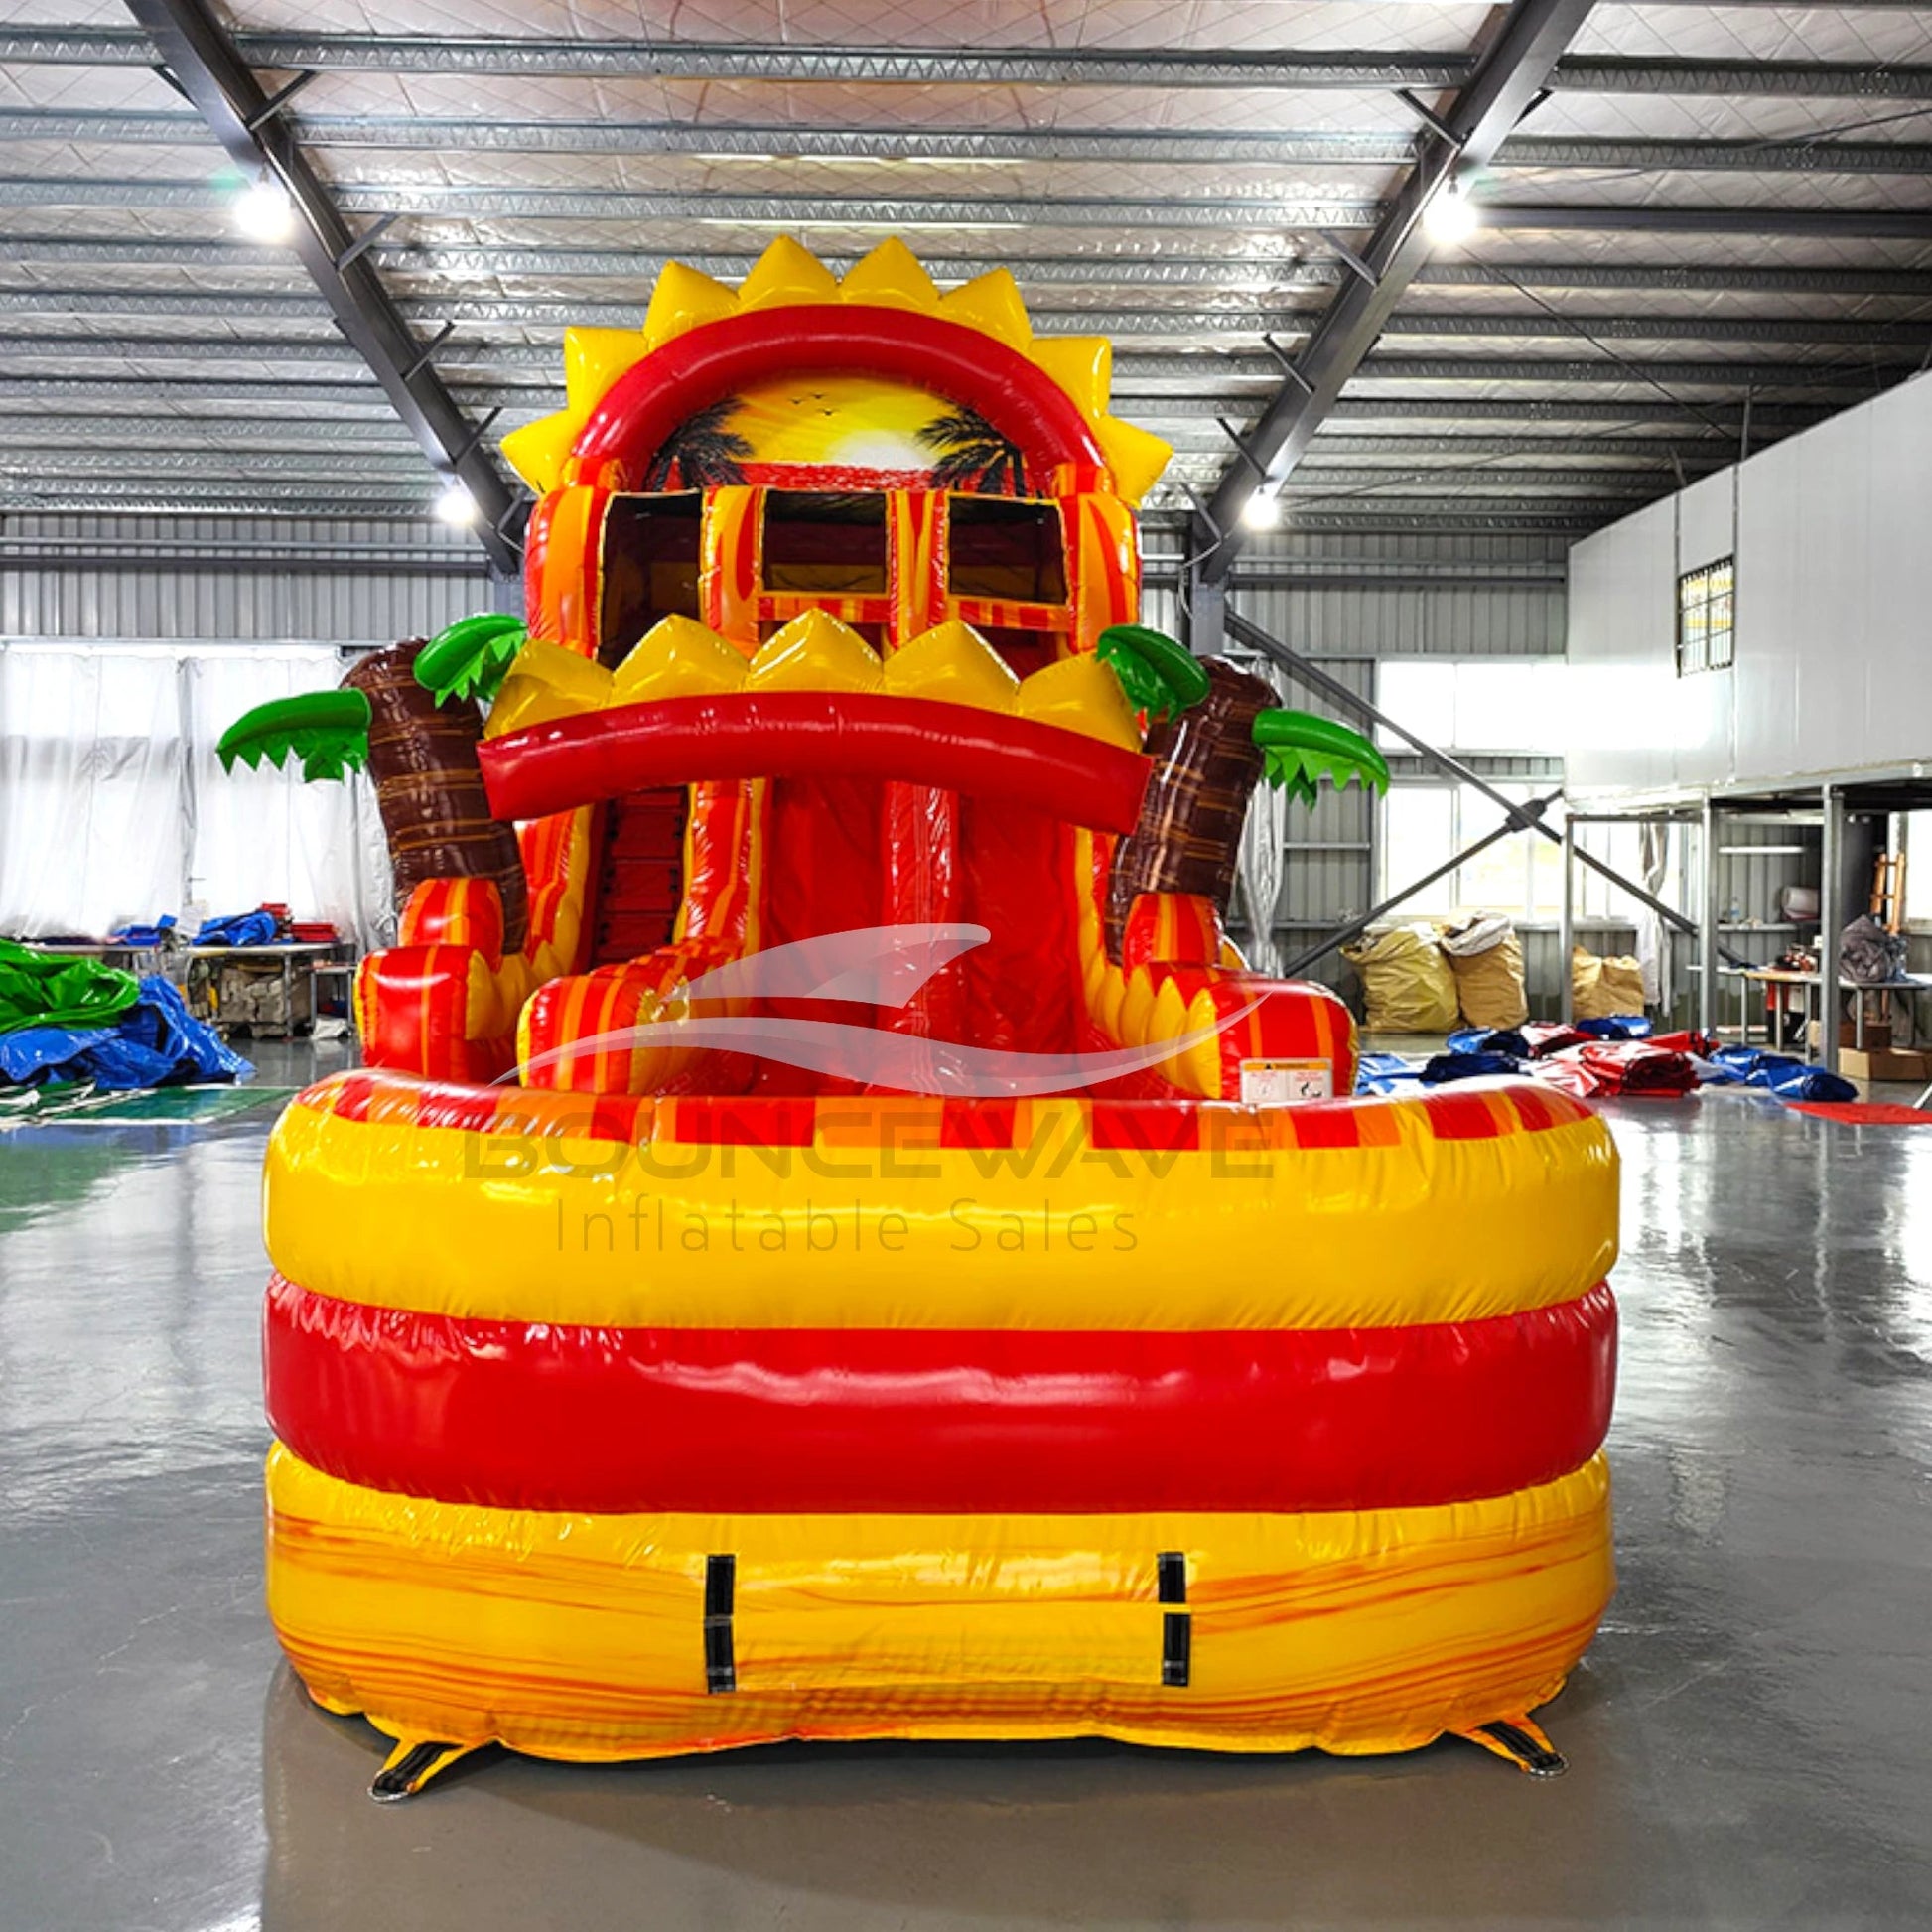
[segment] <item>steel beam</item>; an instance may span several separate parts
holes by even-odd
[[[344,447],[290,448],[278,442],[269,447],[169,447],[156,443],[116,448],[68,444],[37,444],[12,439],[0,457],[0,474],[24,479],[44,477],[219,478],[229,485],[254,478],[305,477],[315,482],[422,487],[424,481],[419,458],[409,449],[390,451]]]
[[[1478,260],[1431,260],[1418,272],[1416,286],[1669,290],[1690,293],[1777,293],[1917,298],[1932,295],[1932,271],[1853,265],[1840,267],[1733,266],[1577,261],[1509,263],[1506,269]],[[971,279],[1000,267],[1014,271],[1025,287],[1200,289],[1234,294],[1334,287],[1349,271],[1336,259],[1300,257],[1122,255],[1043,257],[1007,255],[923,255],[927,267],[941,283]],[[384,242],[369,251],[385,270],[414,275],[611,278],[647,291],[669,256],[635,249]],[[291,271],[287,251],[218,238],[0,235],[0,260],[33,264]],[[756,252],[679,250],[676,259],[724,281],[739,281],[757,264]],[[834,249],[822,257],[835,271],[848,267],[857,256]]]
[[[1598,315],[1585,313],[1562,319],[1534,310],[1498,313],[1453,311],[1443,313],[1400,312],[1388,319],[1382,339],[1414,337],[1494,339],[1499,338],[1570,338],[1580,332],[1605,340],[1638,341],[1807,343],[1887,345],[1901,348],[1926,343],[1929,333],[1925,322],[1754,315],[1670,314]]]
[[[266,336],[230,339],[217,336],[17,336],[0,333],[0,349],[15,357],[42,359],[272,362],[324,362],[340,366],[367,364],[356,347],[337,337]],[[440,367],[483,366],[532,369],[552,378],[559,373],[560,346],[549,344],[502,344],[451,341],[438,349],[435,360]]]
[[[1713,423],[1733,437],[1741,427],[1741,414],[1725,402],[1696,406],[1648,399],[1628,401],[1581,397],[1554,399],[1471,397],[1448,393],[1424,397],[1344,398],[1332,412],[1318,447],[1327,448],[1335,424],[1405,421],[1538,425],[1553,423],[1612,424],[1634,432],[1628,440],[1643,445],[1643,428],[1698,425],[1708,438]],[[374,382],[181,375],[167,372],[153,375],[0,374],[0,398],[98,403],[104,408],[123,409],[136,401],[158,403],[220,400],[271,407],[287,403],[387,409],[386,399]],[[465,407],[502,406],[545,413],[563,406],[562,382],[537,379],[521,384],[468,380],[459,374],[450,382],[452,392]],[[1207,418],[1252,406],[1252,399],[1233,395],[1122,395],[1115,397],[1138,422],[1166,423]],[[1831,413],[1831,405],[1756,403],[1752,410],[1752,430],[1783,431],[1810,426]],[[1389,440],[1398,448],[1409,440],[1399,436]],[[0,348],[19,340],[0,337]]]
[[[220,290],[188,292],[35,287],[23,289],[0,288],[0,314],[223,318],[246,321],[314,318],[319,311],[311,290],[268,291]],[[1223,334],[1251,339],[1265,332],[1294,337],[1307,335],[1316,313],[1287,310],[1196,311],[1152,308],[1064,311],[1035,309],[1032,319],[1039,336],[1068,333],[1187,338]],[[646,304],[640,300],[611,302],[565,297],[406,296],[393,297],[395,308],[404,318],[453,321],[462,324],[563,328],[567,326],[640,327]]]
[[[0,422],[6,426],[6,441],[0,453],[0,467],[17,452],[39,450],[194,451],[211,455],[262,449],[260,420],[246,416],[162,413],[116,405],[95,413],[9,410],[5,393],[0,390]],[[345,416],[334,410],[295,421],[282,411],[272,420],[275,450],[345,446],[414,460],[405,430],[387,413],[380,417]]]
[[[1481,207],[1484,225],[1502,231],[1555,232],[1577,230],[1653,233],[1725,233],[1781,238],[1932,240],[1932,209],[1748,207],[1727,207],[1655,204],[1641,206],[1484,202]]]
[[[344,363],[355,361],[354,351],[339,341],[295,336],[17,336],[0,333],[0,349],[15,357],[40,359]],[[1866,395],[1918,371],[1918,358],[1869,358],[1854,363],[1742,362],[1731,359],[1646,359],[1639,365],[1646,376],[1667,385],[1750,389],[1807,388]],[[1627,364],[1596,360],[1522,355],[1506,357],[1372,356],[1357,372],[1361,380],[1534,385],[1630,384],[1636,380]],[[1250,379],[1262,384],[1279,366],[1264,358],[1198,353],[1128,353],[1115,358],[1115,403],[1133,399],[1128,413],[1157,400],[1147,382],[1180,380],[1196,395],[1211,385]],[[445,344],[436,356],[442,368],[527,369],[553,379],[559,372],[560,353],[553,345],[456,341]],[[1260,397],[1221,389],[1233,407],[1254,406]],[[1373,412],[1375,398],[1358,394],[1354,399]]]
[[[1594,55],[1566,57],[1551,81],[1555,88],[1572,91],[1673,95],[1877,99],[1932,99],[1932,65],[1867,64],[1815,61],[1709,61]]]
[[[394,484],[278,480],[170,478],[146,499],[163,508],[181,508],[191,503],[253,503],[256,515],[266,506],[284,507],[330,499],[385,512],[430,515],[435,497],[435,490]],[[83,477],[49,481],[44,486],[15,477],[0,483],[0,497],[7,507],[49,509],[67,501],[95,508],[134,509],[143,502],[136,480]]]
[[[1474,381],[1486,383],[1567,384],[1632,383],[1640,380],[1629,363],[1612,360],[1523,355],[1501,357],[1377,354],[1367,358],[1356,371],[1359,379],[1381,381]],[[1646,358],[1634,365],[1644,376],[1669,385],[1764,389],[1777,387],[1860,388],[1868,393],[1883,380],[1898,379],[1917,370],[1917,358],[1864,359],[1858,363],[1746,362],[1727,357],[1707,359]]]
[[[167,69],[232,161],[250,174],[278,181],[288,194],[296,214],[294,247],[346,341],[370,367],[398,415],[436,469],[467,488],[477,507],[476,529],[498,575],[520,575],[518,504],[469,419],[449,393],[367,258],[350,259],[355,238],[293,135],[269,109],[268,96],[203,0],[126,0]]]
[[[489,38],[355,34],[245,33],[236,37],[237,50],[255,68],[511,76],[559,75],[876,84],[1267,89],[1441,90],[1464,86],[1475,66],[1469,56],[1394,51],[1294,52],[1137,48],[906,48],[527,36]],[[1660,59],[1566,57],[1548,78],[1551,86],[1592,91],[1855,98],[1932,98],[1932,67],[1906,64]],[[10,26],[0,30],[0,63],[147,67],[152,56],[138,36],[110,28]]]
[[[1606,340],[1840,344],[1912,349],[1924,345],[1924,323],[1880,319],[1640,314],[1624,316],[1584,316],[1574,325]],[[311,318],[318,314],[313,290],[192,292],[39,287],[0,289],[0,314],[78,316],[174,316],[244,321]],[[1183,310],[1160,308],[1035,309],[1033,319],[1037,335],[1100,333],[1116,340],[1145,336],[1187,338],[1217,335],[1308,337],[1319,320],[1319,310]],[[643,304],[565,297],[473,297],[428,295],[391,298],[402,317],[481,325],[637,327]],[[1389,319],[1383,336],[1469,339],[1564,338],[1572,332],[1545,314],[1530,310],[1511,312],[1399,313]]]
[[[793,123],[420,116],[360,113],[302,113],[292,117],[299,137],[309,146],[381,151],[687,156],[703,161],[876,160],[885,161],[1117,163],[1145,165],[1361,167],[1407,166],[1415,157],[1415,135],[1402,130],[1224,130],[1065,127],[1020,130],[897,125],[812,126]],[[1517,135],[1507,140],[1494,166],[1519,169],[1926,175],[1932,172],[1932,144],[1800,139],[1764,141]],[[40,109],[0,109],[0,141],[68,141],[101,145],[198,144],[203,132],[198,116],[170,111]]]
[[[1589,467],[1524,468],[1475,461],[1467,463],[1439,463],[1411,470],[1396,463],[1380,468],[1309,462],[1300,467],[1285,487],[1284,500],[1298,506],[1311,496],[1331,497],[1389,491],[1414,491],[1417,487],[1453,489],[1477,498],[1485,494],[1565,493],[1649,496],[1659,492],[1658,477],[1643,472],[1605,471]]]
[[[345,183],[332,192],[336,212],[379,216],[398,210],[410,215],[689,224],[788,229],[823,227],[893,230],[1024,229],[1044,226],[1122,230],[1265,231],[1372,229],[1383,213],[1378,202],[1315,195],[1148,201],[1122,197],[982,197],[835,196],[528,188],[512,184],[457,186],[431,182]],[[220,192],[204,179],[126,179],[81,176],[63,178],[19,177],[0,181],[0,207],[198,208],[218,205]],[[138,0],[141,5],[187,4],[187,0]]]
[[[1273,495],[1301,458],[1329,408],[1364,361],[1430,251],[1421,218],[1428,202],[1458,170],[1488,163],[1553,71],[1557,61],[1588,15],[1591,0],[1515,0],[1455,100],[1440,133],[1428,131],[1420,138],[1418,159],[1363,253],[1370,275],[1341,286],[1296,365],[1293,380],[1284,380],[1252,431],[1249,447],[1266,472],[1260,487]],[[1229,464],[1201,520],[1199,538],[1204,554],[1196,581],[1222,580],[1246,539],[1241,510],[1257,489],[1243,464]]]
[[[1440,182],[1449,170],[1447,145],[1435,142],[1442,165],[1425,169],[1393,202],[1304,196],[1142,199],[1122,197],[932,197],[560,189],[412,182],[344,183],[333,195],[337,213],[455,218],[548,219],[789,229],[818,228],[903,231],[1064,228],[1076,230],[1262,233],[1370,230],[1385,235],[1414,226],[1424,199],[1414,181]],[[1932,210],[1483,202],[1484,220],[1497,230],[1725,233],[1851,239],[1932,239]],[[207,209],[218,206],[221,192],[204,178],[121,179],[84,175],[0,179],[0,207]],[[1394,250],[1369,242],[1354,251],[1374,267],[1377,293],[1388,278]],[[1589,0],[1515,0],[1520,5],[1583,6]],[[139,0],[142,5],[174,4],[176,0]]]

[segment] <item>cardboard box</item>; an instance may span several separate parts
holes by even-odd
[[[1868,1046],[1865,1050],[1842,1046],[1839,1056],[1839,1071],[1847,1077],[1866,1081],[1880,1081],[1922,1084],[1932,1079],[1932,1052]]]
[[[1868,1019],[1863,1029],[1863,1049],[1869,1051],[1884,1051],[1892,1045],[1892,1021],[1888,1018],[1883,1020]],[[1842,1019],[1840,1027],[1840,1048],[1855,1048],[1859,1037],[1856,1022]],[[1810,1048],[1815,1054],[1823,1043],[1820,1023],[1815,1020],[1810,1023],[1807,1036]]]

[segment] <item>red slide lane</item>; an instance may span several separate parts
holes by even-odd
[[[267,1404],[274,1431],[302,1460],[341,1478],[383,1490],[494,1506],[595,1511],[1071,1512],[1161,1509],[1294,1511],[1441,1504],[1542,1483],[1584,1462],[1606,1433],[1614,1385],[1616,1308],[1607,1284],[1559,1307],[1483,1320],[1403,1328],[1143,1332],[604,1328],[471,1319],[371,1308],[312,1294],[276,1276],[264,1313]]]

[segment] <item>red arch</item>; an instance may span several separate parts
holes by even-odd
[[[681,421],[753,381],[795,372],[842,373],[896,378],[975,410],[1019,446],[1031,470],[1041,475],[1068,461],[1104,466],[1105,460],[1083,415],[1063,390],[1025,356],[980,332],[940,318],[873,306],[825,304],[746,314],[699,326],[650,354],[620,377],[596,408],[574,447],[574,457],[591,464],[647,460]]]

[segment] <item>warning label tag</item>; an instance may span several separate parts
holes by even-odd
[[[1295,1059],[1255,1059],[1242,1061],[1240,1069],[1240,1101],[1247,1106],[1287,1106],[1333,1099],[1333,1068],[1327,1061]]]

